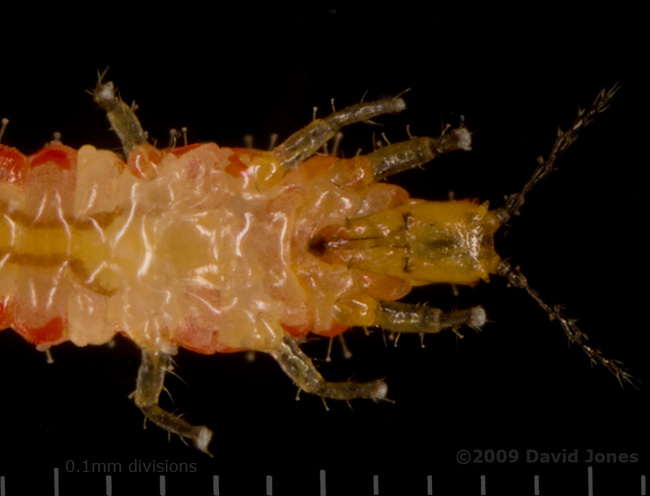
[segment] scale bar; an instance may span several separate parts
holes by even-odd
[[[219,489],[219,477],[218,475],[214,475],[213,478],[213,496],[220,496]]]
[[[272,496],[273,494],[273,486],[272,477],[271,475],[267,475],[266,478],[266,496]]]
[[[539,475],[535,475],[534,478],[534,496],[539,496],[540,492],[539,487]]]
[[[0,496],[6,496],[6,495],[5,476],[0,476]]]
[[[588,496],[593,496],[593,467],[588,465],[587,469],[587,473],[588,481],[587,480],[588,486]]]
[[[485,475],[481,475],[480,478],[480,494],[481,496],[485,496],[486,494],[486,477]]]
[[[112,496],[112,479],[111,475],[107,475],[106,478],[106,496]]]
[[[645,475],[641,475],[641,496],[646,496],[646,477]],[[4,496],[4,493],[2,493],[2,496]]]
[[[427,475],[427,496],[433,496],[433,484],[432,475]]]
[[[166,496],[166,492],[165,475],[161,475],[159,479],[159,482],[160,496]]]
[[[59,496],[59,473],[58,468],[54,468],[53,476],[54,482],[54,496]]]
[[[320,496],[326,496],[326,471],[324,470],[320,470],[319,476],[320,482]]]
[[[379,494],[379,476],[377,475],[373,475],[373,496],[378,496]]]

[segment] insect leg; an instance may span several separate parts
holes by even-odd
[[[605,357],[598,348],[594,348],[588,344],[588,336],[579,328],[574,320],[567,317],[564,313],[560,305],[550,305],[542,299],[538,292],[530,287],[526,278],[516,267],[513,267],[505,261],[501,261],[495,273],[508,279],[509,284],[525,291],[536,301],[541,308],[545,310],[551,319],[559,322],[566,336],[571,344],[576,344],[580,347],[593,363],[601,365],[608,369],[617,379],[621,383],[626,382],[634,384],[634,378],[626,371],[622,367],[620,362]]]
[[[334,113],[323,119],[315,119],[308,125],[292,135],[274,149],[273,153],[277,159],[280,167],[285,170],[293,169],[299,163],[312,155],[328,141],[335,136],[340,129],[353,123],[369,120],[383,114],[400,112],[406,108],[404,100],[398,97],[371,102],[356,104]]]
[[[0,143],[9,122],[9,119],[5,118],[2,118],[1,122],[0,133]]]
[[[92,93],[94,101],[101,106],[106,113],[112,129],[118,136],[123,146],[125,157],[128,157],[130,152],[137,146],[145,145],[147,143],[145,134],[140,123],[131,107],[126,104],[120,97],[115,94],[114,86],[112,82],[103,83],[102,78],[104,74],[102,74],[95,88]]]
[[[380,400],[386,398],[387,386],[383,381],[377,380],[363,383],[347,382],[327,382],[316,369],[312,362],[302,351],[296,342],[290,337],[285,335],[283,341],[270,352],[283,370],[301,390],[327,398],[342,400],[348,400],[362,398]]]
[[[153,353],[142,349],[142,361],[138,373],[135,397],[135,403],[149,420],[167,431],[192,440],[196,448],[210,455],[208,447],[213,433],[205,426],[194,426],[179,417],[164,410],[158,405],[159,397],[163,387],[165,374],[169,368],[170,356],[163,353]]]
[[[486,322],[486,314],[484,309],[479,306],[466,309],[445,312],[437,308],[432,308],[425,305],[418,305],[389,301],[381,301],[377,310],[375,325],[388,331],[402,333],[437,333],[447,329],[457,330],[462,327],[467,326],[477,329],[481,328]]]
[[[379,180],[396,173],[423,165],[431,161],[439,155],[458,150],[470,151],[471,147],[471,135],[465,128],[459,128],[448,133],[444,133],[438,138],[424,137],[411,139],[407,141],[389,145],[365,156],[370,162],[375,179]]]

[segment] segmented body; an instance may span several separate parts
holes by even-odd
[[[55,143],[27,158],[4,145],[0,150],[6,176],[0,186],[2,205],[0,291],[4,295],[2,322],[42,348],[69,340],[78,345],[103,344],[121,331],[139,345],[169,352],[177,345],[203,353],[248,349],[266,351],[275,348],[284,332],[301,337],[309,332],[330,336],[344,331],[349,325],[373,324],[373,299],[396,300],[409,292],[413,283],[401,269],[407,263],[405,251],[376,246],[374,256],[351,261],[352,249],[345,247],[318,252],[316,237],[323,240],[324,230],[342,230],[348,221],[391,209],[393,218],[382,221],[402,223],[406,214],[435,204],[413,201],[400,187],[375,181],[363,158],[344,161],[331,157],[315,157],[285,174],[276,184],[261,189],[255,181],[255,160],[269,153],[205,144],[161,152],[155,178],[135,174],[116,154],[86,146],[77,151]],[[498,259],[488,243],[496,222],[485,207],[469,201],[443,204],[443,215],[474,216],[477,230],[466,243],[481,245],[469,274],[428,275],[429,282],[437,278],[472,283],[492,272]]]
[[[76,151],[56,141],[29,157],[0,144],[0,324],[16,331],[43,350],[68,340],[80,346],[106,343],[117,333],[124,333],[143,350],[134,401],[150,420],[169,431],[191,439],[206,453],[212,432],[205,427],[195,426],[157,406],[170,358],[179,346],[204,354],[245,350],[267,351],[301,389],[332,399],[386,398],[386,386],[382,381],[333,383],[324,380],[297,343],[309,333],[332,337],[353,326],[378,326],[394,332],[433,333],[464,326],[481,327],[487,318],[481,307],[450,311],[396,302],[417,285],[435,283],[474,284],[494,273],[507,277],[511,284],[527,291],[560,324],[571,341],[578,343],[593,361],[603,364],[621,379],[630,378],[618,365],[587,344],[585,334],[557,308],[545,303],[519,271],[500,259],[493,247],[494,232],[523,205],[525,193],[551,170],[555,159],[574,141],[578,131],[604,110],[615,89],[601,93],[588,113],[581,113],[569,132],[560,134],[548,160],[542,161],[522,192],[508,196],[505,207],[495,210],[471,200],[436,202],[412,199],[403,188],[380,181],[391,174],[427,163],[442,153],[470,149],[470,134],[463,128],[444,133],[438,138],[416,138],[349,159],[315,154],[342,126],[405,109],[401,98],[358,104],[311,123],[271,151],[219,147],[214,142],[161,150],[149,145],[134,113],[114,93],[112,83],[99,83],[94,94],[124,145],[125,158],[87,145]]]

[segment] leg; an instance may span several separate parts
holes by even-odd
[[[343,382],[329,382],[324,380],[311,361],[302,351],[295,341],[288,334],[279,345],[269,352],[276,360],[284,371],[301,390],[327,398],[342,400],[348,400],[362,398],[377,400],[386,399],[387,387],[383,381],[377,380],[365,383]]]
[[[382,301],[379,306],[375,325],[388,331],[402,333],[437,333],[447,329],[457,330],[462,327],[467,326],[477,329],[481,328],[486,322],[485,310],[481,307],[473,307],[468,309],[445,312],[439,309],[429,307],[425,305],[418,305],[396,302]]]
[[[112,129],[118,136],[123,146],[125,157],[128,157],[130,152],[137,146],[146,145],[146,137],[140,123],[132,109],[115,94],[113,82],[103,83],[102,79],[105,74],[105,72],[100,75],[99,81],[92,94],[95,102],[102,107],[106,113]]]
[[[405,103],[403,99],[396,97],[396,98],[380,100],[373,102],[356,104],[334,113],[324,119],[315,119],[310,124],[294,134],[274,149],[273,153],[278,161],[278,165],[284,170],[291,170],[298,164],[315,153],[328,141],[335,136],[342,127],[358,122],[367,121],[382,114],[399,112],[405,109]]]
[[[129,170],[137,177],[148,179],[153,179],[158,173],[157,168],[162,158],[161,152],[147,142],[146,134],[143,130],[132,108],[125,104],[115,93],[113,82],[102,83],[103,73],[93,93],[93,98],[104,110],[111,125],[112,130],[117,134],[123,146],[123,151]]]
[[[379,180],[396,173],[423,165],[431,161],[439,155],[458,150],[470,151],[471,147],[471,135],[465,128],[458,128],[447,134],[443,133],[439,138],[422,137],[386,146],[364,157],[370,161],[375,179]]]
[[[1,122],[0,133],[0,143],[2,140],[2,138],[9,122],[9,119],[7,118],[2,118]]]
[[[142,361],[138,372],[137,385],[135,395],[135,403],[149,420],[167,431],[192,440],[196,448],[209,455],[208,447],[213,433],[205,426],[193,426],[179,417],[164,410],[158,405],[159,397],[163,387],[165,374],[168,369],[169,361],[169,356],[162,353],[151,353],[142,349]]]

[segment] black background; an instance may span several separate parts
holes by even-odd
[[[559,170],[531,193],[521,214],[496,238],[500,254],[521,268],[545,299],[564,304],[597,346],[624,362],[642,382],[640,389],[622,388],[604,369],[591,367],[580,350],[569,348],[561,330],[523,292],[509,288],[498,278],[474,288],[461,288],[458,298],[446,287],[418,290],[408,300],[449,308],[484,304],[491,321],[479,334],[468,330],[460,341],[451,333],[426,339],[423,350],[417,337],[402,336],[397,348],[378,331],[368,337],[356,330],[347,339],[354,358],[346,361],[335,345],[332,364],[318,363],[323,376],[335,380],[385,377],[394,403],[327,403],[304,394],[295,402],[295,388],[269,357],[258,355],[252,363],[243,354],[202,357],[185,351],[178,354],[178,372],[187,385],[171,376],[167,382],[177,409],[194,422],[208,425],[215,430],[211,460],[155,428],[142,429],[142,415],[127,397],[133,391],[140,353],[132,344],[118,337],[114,346],[80,349],[66,344],[53,349],[54,364],[9,330],[0,334],[0,475],[4,475],[8,494],[52,494],[52,469],[60,468],[62,494],[104,494],[104,474],[76,473],[87,462],[121,462],[122,474],[113,474],[113,494],[159,495],[156,475],[126,473],[132,460],[196,463],[197,472],[184,476],[167,471],[167,494],[212,495],[212,475],[220,475],[221,495],[264,495],[266,475],[274,475],[274,495],[319,495],[319,470],[328,470],[328,495],[372,495],[372,475],[380,475],[380,495],[426,495],[426,475],[433,475],[434,494],[479,495],[479,475],[486,475],[488,494],[533,494],[533,475],[540,475],[542,494],[586,494],[586,450],[639,454],[639,463],[594,464],[595,488],[615,490],[612,494],[640,494],[640,475],[648,474],[647,397],[647,271],[644,247],[648,78],[643,73],[646,56],[636,11],[584,12],[482,9],[436,5],[353,8],[335,4],[299,8],[236,6],[207,8],[189,3],[137,12],[129,5],[110,4],[95,12],[62,7],[3,14],[3,47],[0,65],[0,114],[12,120],[2,141],[32,154],[60,130],[65,144],[118,148],[103,115],[84,90],[94,87],[97,71],[107,67],[126,101],[137,100],[140,119],[152,138],[166,145],[168,128],[188,126],[190,140],[240,146],[244,133],[252,134],[262,149],[273,132],[282,139],[310,121],[314,105],[327,115],[334,97],[338,107],[405,91],[408,108],[402,115],[380,118],[381,126],[359,124],[345,131],[344,152],[369,151],[382,131],[392,142],[406,139],[406,124],[415,135],[438,135],[442,124],[464,122],[473,133],[473,152],[448,157],[394,179],[419,198],[476,197],[498,206],[504,195],[518,190],[534,169],[537,156],[548,154],[558,126],[569,126],[579,106],[589,106],[600,89],[620,81],[622,88],[610,107],[558,163]],[[457,450],[518,450],[521,459],[515,464],[457,464]],[[580,450],[580,464],[525,464],[526,449],[558,452]],[[312,357],[325,357],[327,342],[313,342],[303,347]]]

